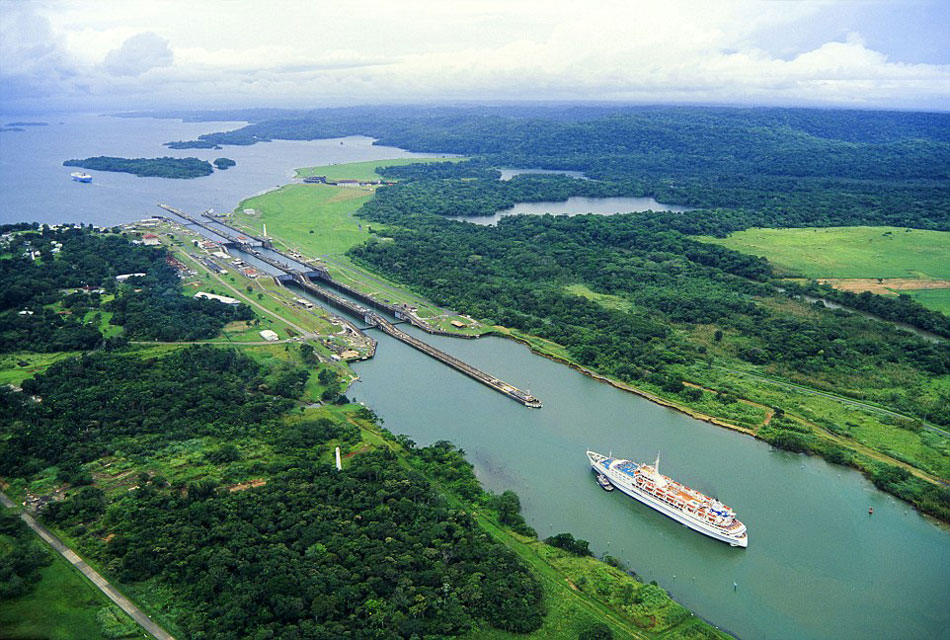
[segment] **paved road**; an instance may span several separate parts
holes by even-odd
[[[36,521],[33,517],[24,512],[19,517],[47,543],[88,578],[112,601],[133,618],[145,631],[158,640],[175,640],[171,635],[150,619],[147,615],[106,580],[44,526]],[[6,507],[16,507],[15,503],[0,491],[0,502]]]

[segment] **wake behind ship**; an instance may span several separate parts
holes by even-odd
[[[734,511],[720,502],[673,480],[659,473],[659,455],[653,465],[606,456],[592,451],[587,451],[587,456],[593,470],[611,484],[626,494],[694,530],[731,545],[744,548],[748,546],[748,537],[745,525],[736,519]]]

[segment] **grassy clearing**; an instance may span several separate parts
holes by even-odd
[[[141,637],[141,631],[126,615],[110,604],[100,592],[92,586],[56,553],[50,552],[53,562],[41,570],[41,580],[30,593],[16,599],[0,602],[0,636],[11,640],[43,638],[49,640],[71,640],[77,638],[88,640],[104,640],[108,637],[120,638]],[[103,635],[104,625],[112,629],[132,631],[112,636]]]
[[[44,371],[55,362],[79,354],[77,352],[32,353],[20,352],[0,355],[0,386],[10,384],[18,386],[26,379]],[[21,362],[26,364],[21,366]]]
[[[458,162],[465,158],[433,158],[404,158],[329,165],[296,169],[296,176],[300,178],[312,176],[324,176],[331,180],[351,179],[371,181],[378,180],[382,178],[375,170],[380,167],[401,166],[411,164],[442,162]]]
[[[950,288],[947,289],[914,290],[903,292],[908,294],[926,307],[939,311],[950,316]]]
[[[950,279],[950,232],[886,227],[831,227],[823,228],[772,229],[756,228],[737,232],[724,239],[706,237],[701,239],[745,253],[764,256],[778,268],[788,274],[811,278],[887,278]]]
[[[565,287],[565,290],[572,294],[586,298],[608,309],[628,311],[634,306],[631,302],[619,296],[598,293],[593,291],[583,284],[574,284]]]
[[[261,234],[263,224],[267,224],[269,235],[294,248],[300,248],[309,256],[339,255],[370,238],[368,227],[352,215],[368,200],[373,196],[373,188],[347,188],[318,184],[312,185],[292,184],[242,202],[233,216],[234,222],[256,234]],[[249,217],[241,211],[251,208],[261,213]]]

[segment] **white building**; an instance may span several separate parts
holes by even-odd
[[[204,292],[200,291],[194,294],[194,298],[202,298],[216,301],[224,304],[233,305],[241,304],[239,300],[230,297]]]
[[[260,336],[267,341],[277,341],[279,338],[278,334],[272,330],[266,329],[259,332]]]
[[[140,272],[137,273],[121,274],[116,276],[115,279],[119,282],[124,282],[133,277],[143,277],[147,274]]]

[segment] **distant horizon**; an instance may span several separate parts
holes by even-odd
[[[329,104],[314,106],[280,106],[269,104],[253,104],[222,106],[207,106],[172,104],[147,108],[131,108],[79,106],[28,110],[9,109],[7,105],[0,103],[0,119],[34,115],[88,115],[146,117],[150,115],[175,112],[188,113],[222,113],[232,111],[274,110],[279,111],[314,111],[338,109],[381,108],[483,108],[532,107],[536,108],[585,107],[605,109],[669,108],[721,109],[750,110],[758,109],[875,112],[950,114],[950,106],[927,108],[891,106],[887,107],[860,106],[833,104],[803,104],[684,102],[644,102],[589,100],[527,100],[443,101],[433,100],[429,101],[414,101],[364,102],[345,104]],[[7,122],[0,122],[0,126],[7,126]]]

